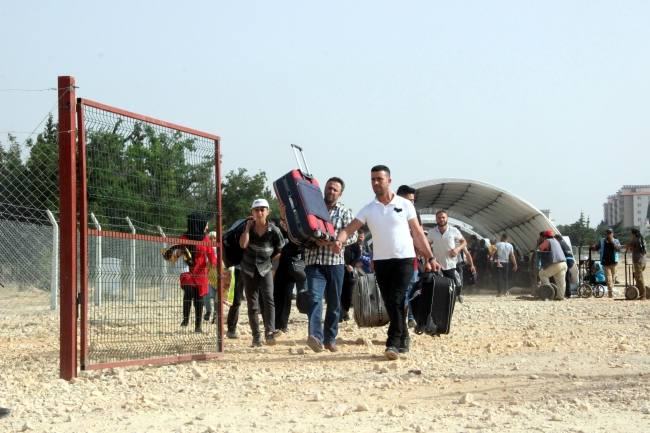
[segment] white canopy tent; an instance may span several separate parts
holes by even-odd
[[[421,215],[434,214],[440,210],[445,210],[450,218],[469,224],[475,232],[486,238],[495,237],[499,240],[502,233],[508,233],[510,241],[522,254],[535,249],[540,231],[551,230],[555,233],[560,233],[550,220],[535,207],[523,199],[510,192],[483,182],[466,179],[444,178],[415,183],[410,186],[416,189],[415,200],[415,207]]]

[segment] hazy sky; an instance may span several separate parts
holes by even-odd
[[[79,96],[222,136],[223,172],[245,166],[250,172],[265,170],[270,182],[296,166],[289,143],[305,147],[310,167],[322,184],[330,176],[341,176],[348,185],[341,200],[356,211],[372,199],[369,168],[381,163],[391,167],[394,186],[445,177],[477,179],[512,192],[540,208],[550,208],[559,225],[576,221],[582,209],[595,225],[603,218],[602,203],[624,184],[650,184],[650,1],[511,1],[343,2],[89,1],[0,1],[0,88],[38,89],[55,87],[58,74],[76,77]],[[6,131],[32,131],[56,102],[55,91],[43,92],[0,92],[0,140],[6,144]],[[23,141],[28,134],[15,134]]]

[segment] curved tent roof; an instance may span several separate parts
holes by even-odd
[[[415,207],[420,214],[434,214],[440,210],[445,210],[449,216],[471,225],[475,231],[486,237],[496,237],[498,241],[503,232],[508,233],[509,239],[522,253],[535,249],[540,231],[551,230],[555,233],[559,233],[555,226],[539,210],[523,199],[510,192],[489,184],[469,179],[444,178],[415,183],[410,186],[416,189],[415,202]]]

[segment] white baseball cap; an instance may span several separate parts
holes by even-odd
[[[252,209],[260,207],[264,207],[268,208],[270,207],[268,202],[267,200],[262,198],[259,198],[255,200],[254,201],[251,208]]]

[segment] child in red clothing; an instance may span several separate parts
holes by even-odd
[[[180,274],[180,283],[181,287],[184,291],[183,302],[183,319],[181,326],[185,327],[188,326],[191,307],[192,302],[194,304],[195,316],[195,332],[199,333],[203,332],[201,327],[203,303],[203,298],[208,292],[207,266],[211,265],[216,266],[217,262],[214,250],[210,245],[195,245],[191,244],[186,246],[190,253],[190,258],[185,260],[190,271]],[[197,213],[193,213],[188,216],[187,222],[188,226],[187,232],[181,235],[180,239],[209,242],[211,241],[205,234],[209,225],[205,217]]]

